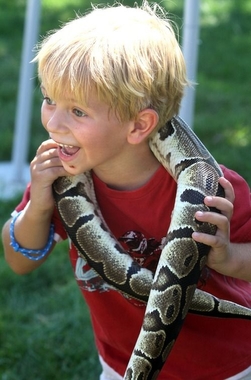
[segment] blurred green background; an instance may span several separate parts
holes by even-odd
[[[88,312],[73,277],[72,270],[68,261],[66,244],[62,243],[42,267],[35,272],[23,277],[13,274],[4,261],[2,246],[0,246],[0,380],[58,380],[97,380],[100,369],[90,327]],[[250,69],[251,27],[251,2],[247,0],[201,0],[200,37],[194,125],[194,130],[219,162],[235,170],[251,184],[251,173],[250,152],[251,138],[250,127],[251,77]],[[1,140],[0,161],[10,161],[14,127],[26,0],[0,0],[0,112],[1,124],[0,128]],[[41,0],[42,8],[40,34],[44,35],[47,31],[58,27],[61,22],[74,18],[75,13],[83,13],[91,7],[89,1],[71,0]],[[29,161],[33,158],[38,146],[47,136],[41,125],[40,118],[41,95],[36,82],[33,99]],[[184,0],[167,0],[160,3],[170,11],[170,17],[179,25],[181,36]],[[1,228],[19,199],[0,201],[0,222]],[[124,4],[132,5],[134,1],[124,1]]]

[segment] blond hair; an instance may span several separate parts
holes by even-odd
[[[88,14],[77,18],[63,25],[60,29],[49,34],[41,43],[35,60],[38,64],[38,75],[50,95],[55,99],[62,93],[72,93],[77,100],[88,103],[88,95],[93,87],[100,99],[105,101],[116,113],[120,121],[133,120],[141,110],[151,107],[159,114],[159,127],[178,112],[184,89],[187,83],[184,59],[173,29],[172,24],[166,17],[164,10],[157,3],[151,6],[145,1],[141,7],[130,8],[118,3],[113,6],[104,8],[96,7]]]

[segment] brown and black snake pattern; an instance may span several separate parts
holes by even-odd
[[[251,310],[228,301],[221,300],[196,288],[202,270],[210,247],[195,242],[191,237],[192,231],[200,231],[212,234],[216,232],[215,226],[205,223],[198,223],[194,218],[195,211],[208,209],[203,202],[205,196],[210,195],[224,196],[222,188],[218,185],[218,180],[222,173],[219,166],[191,129],[177,116],[159,130],[149,143],[153,153],[175,180],[177,184],[177,193],[171,223],[155,274],[148,270],[139,266],[123,249],[108,229],[97,204],[90,172],[78,176],[58,178],[54,184],[54,196],[59,213],[67,233],[79,252],[104,280],[122,293],[147,303],[141,330],[127,368],[124,380],[145,380],[156,379],[173,346],[188,312],[217,317],[251,319]]]

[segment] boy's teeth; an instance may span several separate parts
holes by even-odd
[[[72,148],[74,147],[72,145],[60,144],[58,145],[62,147],[63,148],[65,147]]]

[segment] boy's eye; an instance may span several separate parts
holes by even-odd
[[[43,98],[44,102],[45,100],[47,104],[50,105],[55,105],[55,102],[50,98],[46,96],[44,96]]]
[[[73,108],[73,113],[78,117],[83,117],[87,115],[84,113],[84,112],[80,110],[75,108],[74,110]]]

